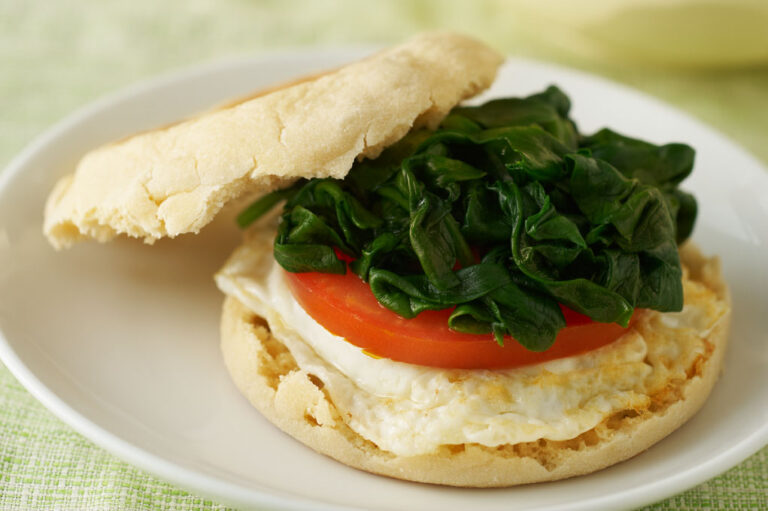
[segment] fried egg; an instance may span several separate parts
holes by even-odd
[[[297,304],[284,280],[284,271],[272,257],[272,230],[256,231],[232,256],[215,278],[222,292],[234,297],[267,321],[274,336],[282,341],[302,369],[318,377],[346,423],[354,431],[384,450],[402,457],[433,453],[443,445],[474,443],[490,447],[540,440],[568,440],[588,431],[621,409],[647,410],[653,399],[671,379],[686,379],[686,372],[711,349],[706,336],[728,309],[712,290],[684,275],[685,308],[679,313],[646,312],[626,334],[611,344],[583,354],[519,368],[500,370],[465,370],[432,368],[372,357],[344,339],[329,332]]]

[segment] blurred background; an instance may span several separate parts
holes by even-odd
[[[0,169],[33,138],[67,114],[101,96],[156,74],[221,59],[256,55],[278,49],[354,45],[388,45],[425,29],[452,29],[475,35],[508,55],[544,60],[588,71],[645,91],[682,109],[718,129],[768,164],[768,0],[406,0],[0,0]],[[193,508],[220,508],[214,503],[180,491],[120,462],[56,420],[0,365],[0,497],[0,509],[30,509],[29,493],[48,487],[61,497],[37,501],[49,508],[78,509],[77,503],[100,509]],[[732,471],[653,509],[753,509],[755,490],[766,489],[768,449],[763,450]],[[61,466],[72,477],[66,481],[49,481],[23,466],[46,465],[53,450],[88,462]],[[72,500],[74,493],[90,500]]]
[[[548,60],[600,74],[651,93],[684,109],[740,142],[764,160],[768,159],[768,0],[562,0],[534,1],[512,0],[143,0],[117,1],[85,0],[0,0],[0,164],[6,163],[9,157],[49,124],[92,99],[151,75],[220,58],[256,54],[274,49],[359,44],[390,44],[422,30],[448,28],[476,35],[506,54]]]

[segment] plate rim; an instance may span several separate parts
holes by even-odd
[[[16,353],[4,332],[0,329],[0,359],[16,379],[47,409],[64,422],[97,445],[126,462],[188,491],[213,496],[218,502],[254,505],[262,505],[277,509],[344,510],[357,508],[319,500],[309,500],[301,495],[280,492],[275,489],[264,490],[249,488],[186,468],[122,439],[108,430],[96,424],[70,406],[37,378]],[[180,83],[197,77],[254,66],[278,59],[298,59],[312,56],[322,59],[338,58],[351,61],[381,47],[377,45],[352,45],[312,47],[260,52],[256,54],[219,59],[166,72],[136,81],[84,104],[37,136],[12,158],[0,174],[0,194],[24,168],[28,160],[82,122],[115,104],[162,87]],[[724,452],[673,476],[614,494],[592,497],[563,506],[550,506],[545,509],[616,509],[617,504],[629,508],[657,502],[687,490],[731,468],[759,450],[768,442],[768,423],[761,429],[757,429]],[[674,112],[703,131],[715,136],[755,166],[768,173],[766,165],[738,143],[714,128],[677,107],[635,88],[592,73],[551,62],[508,55],[505,65],[531,65],[567,73],[634,96]]]

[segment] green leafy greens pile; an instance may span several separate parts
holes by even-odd
[[[348,258],[353,259],[348,268],[369,284],[380,304],[409,319],[423,311],[453,308],[448,327],[463,333],[492,333],[500,344],[508,334],[529,350],[547,350],[566,323],[559,303],[599,321],[627,325],[635,307],[679,312],[683,301],[678,245],[691,234],[696,213],[695,198],[676,187],[693,169],[694,151],[687,145],[676,143],[658,146],[604,129],[590,136],[581,135],[569,117],[570,99],[554,85],[543,92],[524,98],[497,99],[479,106],[455,107],[437,131],[415,130],[376,159],[356,163],[344,180],[324,179],[303,180],[260,199],[242,213],[237,221],[244,227],[286,199],[274,247],[275,260],[289,272],[346,273]],[[349,256],[339,259],[338,250]]]

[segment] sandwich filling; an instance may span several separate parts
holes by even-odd
[[[239,216],[243,228],[285,200],[279,223],[252,228],[245,243],[217,275],[218,286],[267,321],[273,336],[285,345],[301,368],[316,378],[350,428],[385,451],[404,457],[431,454],[443,446],[473,444],[491,447],[537,441],[574,439],[620,412],[652,410],[664,400],[672,382],[685,381],[699,360],[707,360],[713,349],[707,338],[728,307],[707,285],[688,278],[677,248],[690,234],[696,214],[696,200],[676,186],[692,171],[694,151],[684,144],[655,145],[605,130],[586,137],[569,117],[570,101],[556,86],[529,97],[494,100],[478,107],[456,107],[436,131],[415,130],[374,160],[357,162],[344,179],[315,179],[299,182],[261,198]],[[334,335],[294,299],[285,272],[353,273],[366,283],[380,305],[407,319],[431,311],[450,311],[446,325],[455,332],[487,336],[488,343],[519,343],[526,351],[548,351],[567,324],[564,306],[602,324],[616,323],[627,329],[615,341],[584,353],[530,365],[441,365],[434,367],[385,353],[372,358],[350,334]]]
[[[530,352],[546,352],[569,327],[566,313],[573,311],[596,323],[627,327],[636,308],[676,313],[684,306],[678,245],[690,235],[696,214],[696,200],[677,186],[693,170],[694,150],[685,144],[674,143],[658,146],[605,129],[591,135],[580,134],[569,115],[570,101],[562,91],[553,86],[529,97],[497,99],[478,106],[455,107],[436,131],[414,130],[375,159],[356,162],[344,179],[305,179],[260,198],[239,216],[243,227],[285,200],[274,244],[274,258],[290,273],[353,274],[366,283],[378,303],[407,321],[433,311],[447,311],[442,325],[456,333],[479,336],[503,346],[515,344]],[[513,367],[521,364],[514,360],[491,364],[468,349],[455,359],[433,364],[445,368]],[[434,365],[415,356],[419,336],[411,341],[411,350],[376,341],[375,353],[404,362]],[[349,341],[362,347],[371,333],[343,332]],[[305,301],[314,318],[323,321]],[[579,339],[561,345],[577,346]],[[498,350],[501,357],[514,351]]]
[[[221,290],[235,297],[267,321],[273,334],[287,347],[300,366],[323,382],[323,387],[351,429],[384,450],[400,456],[426,455],[445,445],[474,443],[491,447],[545,439],[566,440],[590,430],[620,410],[649,410],[670,381],[685,380],[697,360],[708,357],[711,347],[706,337],[728,308],[708,286],[682,276],[686,304],[680,313],[647,312],[619,339],[610,345],[581,355],[515,369],[499,370],[455,370],[432,368],[371,357],[353,345],[327,331],[301,308],[285,285],[284,271],[275,261],[269,249],[274,230],[266,228],[253,231],[245,244],[238,249],[216,277]]]

